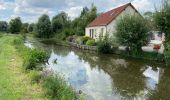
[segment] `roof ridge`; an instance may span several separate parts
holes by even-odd
[[[129,6],[133,6],[132,5],[131,3],[127,3],[127,4],[122,5],[113,9],[101,14],[102,15],[100,15],[90,23],[87,27],[102,26],[107,25],[111,22],[125,9]]]

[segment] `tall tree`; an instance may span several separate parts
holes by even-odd
[[[4,31],[2,32],[7,31],[8,27],[8,23],[5,21],[0,21],[0,31]]]
[[[20,17],[16,17],[18,18],[12,19],[11,20],[9,23],[9,30],[11,33],[15,33],[20,32],[22,27],[22,23]]]
[[[162,5],[162,9],[159,11],[157,11],[154,17],[154,20],[156,24],[158,29],[163,33],[165,33],[165,40],[164,45],[165,49],[164,51],[165,59],[167,64],[170,64],[170,47],[169,49],[170,45],[170,4],[169,0],[163,0]]]
[[[27,29],[29,25],[29,23],[24,23],[23,22],[21,31],[24,33],[28,33],[28,30]]]
[[[52,28],[49,16],[45,14],[41,16],[38,21],[37,26],[37,34],[38,32],[37,37],[44,38],[48,38],[52,36]]]
[[[35,24],[33,23],[31,25],[30,23],[28,27],[27,28],[28,33],[29,32],[33,32]]]
[[[70,25],[69,17],[68,16],[65,12],[62,12],[58,14],[59,15],[54,16],[52,20],[52,24],[53,32],[61,32],[64,28],[68,28]]]

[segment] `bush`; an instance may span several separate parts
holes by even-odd
[[[57,75],[50,75],[52,76],[47,76],[44,80],[43,84],[43,88],[44,88],[47,94],[51,99],[56,100],[74,100],[76,96],[73,90],[72,91],[72,87],[71,89],[63,78]]]
[[[111,42],[109,40],[108,34],[106,34],[106,37],[105,35],[103,39],[100,37],[99,41],[97,43],[97,51],[100,53],[111,53]]]
[[[75,41],[77,44],[83,44],[82,39],[82,37],[77,37]]]
[[[30,51],[27,56],[24,60],[24,61],[25,70],[32,70],[36,69],[37,70],[41,70],[42,68],[42,67],[37,65],[41,64],[46,61],[48,57],[46,52],[45,52],[41,50],[34,49]]]
[[[94,39],[91,39],[87,41],[86,44],[86,45],[91,46],[95,46],[96,44]]]
[[[32,83],[39,83],[41,78],[41,73],[37,71],[33,70],[34,71],[31,71],[29,75],[31,79]]]
[[[87,36],[83,36],[81,39],[81,42],[82,40],[83,44],[87,44],[85,43],[91,38]]]

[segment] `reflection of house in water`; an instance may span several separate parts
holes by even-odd
[[[146,85],[148,89],[154,90],[159,83],[160,79],[164,72],[164,70],[160,68],[155,68],[155,69],[149,66],[143,73],[143,75],[147,78],[146,83]]]

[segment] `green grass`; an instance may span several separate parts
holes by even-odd
[[[31,79],[30,79],[28,74],[24,73],[22,69],[23,61],[22,57],[19,56],[19,53],[18,53],[13,45],[13,41],[17,38],[17,35],[3,35],[0,39],[0,99],[3,100],[39,100],[43,100],[45,99],[43,95],[44,94],[42,90],[40,85],[36,84],[31,84]]]

